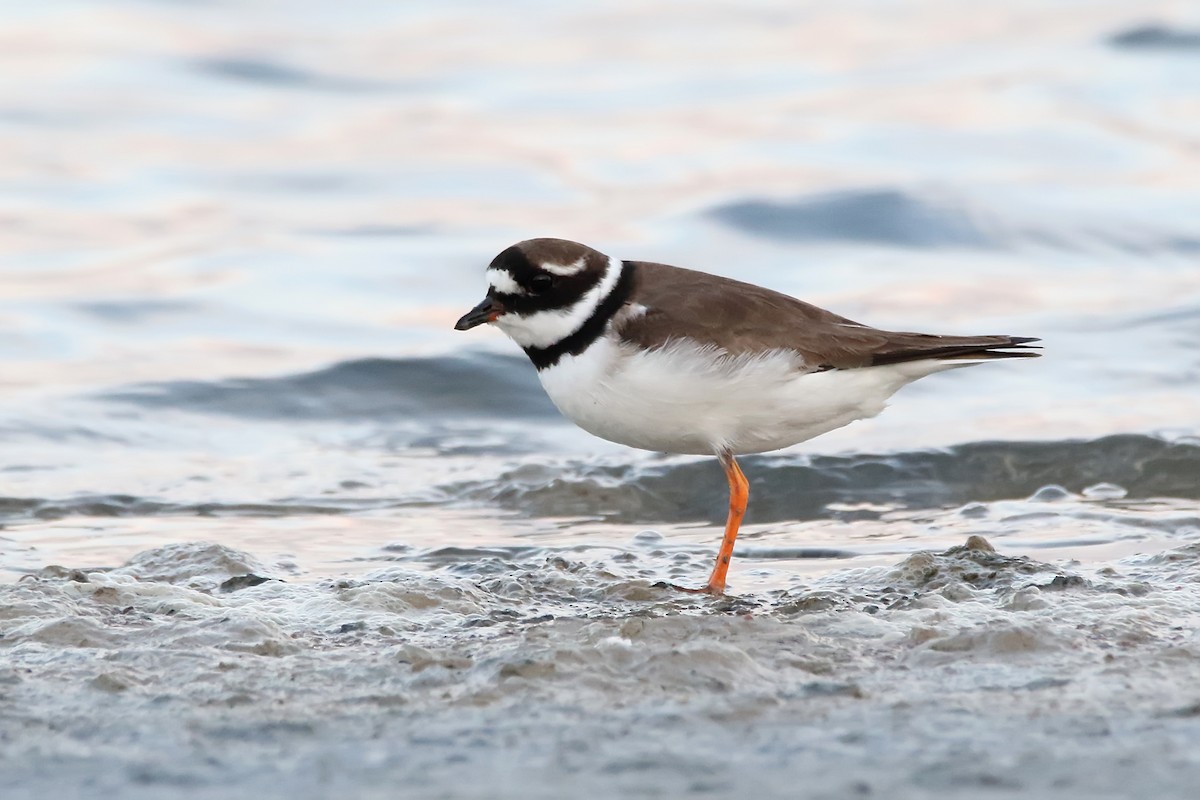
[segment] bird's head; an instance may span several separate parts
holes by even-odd
[[[523,348],[547,348],[563,340],[581,328],[613,289],[621,271],[621,263],[585,245],[563,239],[537,238],[520,242],[504,250],[491,261],[485,273],[488,289],[484,300],[457,321],[456,330],[467,330],[486,323],[493,323]]]

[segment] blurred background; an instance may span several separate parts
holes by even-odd
[[[4,800],[53,797],[206,798],[880,797],[1195,798],[1200,764],[1200,6],[1193,0],[746,0],[741,1],[0,0],[0,783]],[[783,452],[744,459],[752,495],[724,598],[678,594],[656,583],[701,584],[713,565],[728,489],[715,460],[638,452],[591,438],[557,416],[520,351],[495,330],[452,331],[453,322],[482,297],[486,264],[509,244],[534,235],[578,239],[616,257],[662,261],[761,283],[882,328],[1042,337],[1045,357],[945,372],[904,389],[884,414]]]
[[[872,453],[891,470],[848,481],[846,496],[811,493],[821,471],[782,473],[773,510],[751,503],[750,522],[836,518],[834,500],[881,499],[904,507],[947,499],[911,491],[914,468],[941,484],[967,470],[956,446],[1007,441],[949,500],[1020,499],[1048,482],[1075,493],[1103,482],[1150,497],[1172,493],[1136,465],[1196,436],[1200,412],[1200,15],[1194,3],[1165,0],[1024,0],[981,4],[936,0],[573,3],[265,0],[63,0],[0,2],[0,484],[0,568],[12,576],[56,560],[111,564],[145,546],[189,537],[234,542],[310,575],[345,570],[344,560],[383,557],[381,548],[561,541],[630,534],[600,522],[718,523],[725,492],[717,468],[625,450],[588,437],[557,418],[516,348],[491,329],[455,334],[452,322],[480,298],[487,261],[511,242],[536,235],[578,239],[619,257],[664,261],[762,283],[877,326],[934,332],[1033,335],[1045,339],[1046,358],[944,374],[904,391],[885,415],[759,462],[782,469],[808,469],[812,452],[853,473],[851,459]],[[949,466],[929,472],[932,448],[949,448]]]

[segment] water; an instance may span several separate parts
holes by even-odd
[[[0,4],[0,386],[0,769],[7,797],[332,796],[496,797],[860,796],[1191,797],[1199,777],[1200,551],[1200,150],[1200,17],[1175,3],[1014,2],[986,10],[938,0],[817,5],[489,4],[63,2]],[[726,486],[713,460],[636,452],[595,440],[558,418],[515,348],[494,331],[453,332],[453,321],[480,298],[485,263],[510,242],[543,234],[579,239],[618,256],[667,261],[762,283],[880,327],[1042,336],[1045,358],[955,371],[907,387],[883,415],[781,453],[745,459],[752,500],[724,601],[677,595],[657,582],[702,583],[719,540]]]

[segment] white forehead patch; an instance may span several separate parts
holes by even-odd
[[[569,264],[547,263],[542,263],[538,265],[541,269],[554,274],[562,276],[567,276],[577,274],[585,268],[586,260],[586,256],[580,256],[577,260]]]
[[[515,280],[510,273],[505,270],[493,269],[489,268],[485,274],[490,287],[499,293],[511,295],[525,295],[526,291]]]

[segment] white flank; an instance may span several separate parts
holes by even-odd
[[[485,273],[489,286],[498,292],[510,295],[526,295],[525,291],[515,280],[510,273],[504,270],[494,269],[488,269]]]
[[[539,265],[541,269],[554,274],[562,276],[568,276],[576,274],[580,272],[585,268],[586,262],[586,258],[582,256],[570,264],[544,263]]]
[[[611,257],[600,282],[584,294],[572,305],[564,308],[541,311],[523,315],[508,312],[496,319],[495,324],[515,342],[522,347],[546,348],[564,339],[579,330],[600,304],[613,290],[622,273],[622,262]]]
[[[726,448],[736,454],[764,452],[790,446],[860,419],[878,415],[891,395],[913,380],[960,364],[926,361],[857,369],[806,372],[798,354],[780,349],[759,355],[732,356],[684,341],[651,352],[620,344],[611,337],[604,335],[578,356],[564,356],[557,364],[538,373],[544,389],[563,414],[584,429],[604,439],[647,450],[707,455]]]

